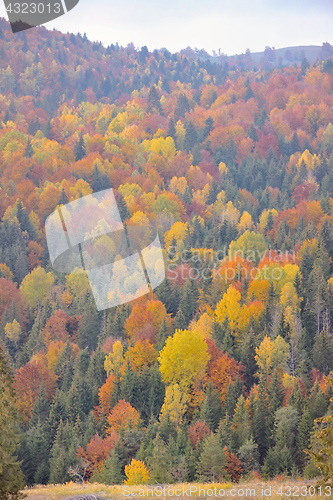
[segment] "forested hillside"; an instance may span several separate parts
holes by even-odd
[[[75,476],[110,484],[140,480],[155,483],[217,480],[228,477],[237,482],[241,476],[316,475],[318,471],[303,450],[309,447],[314,420],[332,411],[333,379],[333,83],[332,60],[277,69],[244,70],[162,50],[113,45],[106,48],[81,36],[39,28],[13,36],[6,21],[0,21],[0,346],[12,370],[23,437],[18,454],[26,484],[61,483]],[[51,267],[45,237],[44,221],[58,206],[112,186],[127,225],[156,223],[163,248],[168,278],[152,293],[125,305],[98,313],[86,274],[61,274]]]

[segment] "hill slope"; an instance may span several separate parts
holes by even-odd
[[[156,483],[237,480],[253,471],[254,477],[297,473],[308,476],[318,472],[305,453],[315,420],[331,410],[333,358],[333,124],[333,79],[331,63],[273,68],[264,64],[255,71],[214,64],[196,57],[159,51],[92,44],[82,36],[38,29],[18,35],[11,34],[8,23],[0,21],[0,342],[14,373],[23,436],[19,453],[27,485],[68,482],[72,475],[100,483],[121,483],[125,479]],[[51,267],[45,236],[44,220],[59,206],[112,186],[124,221],[147,228],[141,245],[151,243],[150,223],[158,228],[168,276],[159,288],[135,301],[98,312],[86,273],[61,273]],[[113,287],[122,303],[124,286],[136,286],[123,261]],[[115,243],[107,234],[99,242],[100,257],[107,258]]]

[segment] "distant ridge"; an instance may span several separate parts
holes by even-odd
[[[233,65],[238,69],[249,69],[267,67],[267,69],[276,67],[289,66],[296,64],[300,66],[305,59],[310,65],[317,61],[321,61],[333,58],[333,47],[329,42],[324,42],[322,46],[316,45],[302,46],[286,47],[277,49],[267,46],[263,52],[251,52],[248,49],[245,53],[228,56],[222,53],[211,56],[204,50],[193,50],[188,48],[180,52],[188,56],[195,53],[200,59],[208,60],[212,63],[223,64],[228,63],[230,67]]]

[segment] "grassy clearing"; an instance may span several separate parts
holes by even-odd
[[[37,486],[33,488],[26,488],[23,493],[27,494],[28,499],[39,500],[63,500],[69,497],[77,495],[94,495],[109,499],[122,498],[122,486],[111,486],[96,484],[81,484],[70,482],[65,484],[41,486]]]
[[[35,500],[63,500],[78,495],[95,495],[102,498],[115,500],[129,498],[172,498],[185,499],[188,495],[192,498],[223,498],[223,489],[225,492],[224,497],[233,498],[250,498],[256,500],[267,498],[274,500],[278,500],[295,497],[304,498],[311,498],[315,500],[333,497],[333,491],[322,489],[321,494],[314,494],[314,481],[285,479],[283,480],[275,480],[267,482],[260,480],[248,482],[242,482],[238,484],[201,484],[197,483],[170,485],[165,486],[165,497],[163,492],[157,495],[155,489],[154,496],[151,489],[157,486],[132,486],[125,489],[125,485],[110,486],[98,484],[79,484],[71,482],[64,485],[39,486],[32,488],[27,488],[23,491],[28,495],[28,499]]]

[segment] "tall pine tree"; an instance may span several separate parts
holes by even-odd
[[[13,379],[9,372],[9,368],[0,348],[0,442],[0,496],[1,500],[16,500],[24,497],[20,492],[24,485],[23,480],[23,474],[16,456],[20,437],[18,423],[18,414],[15,402],[15,394],[13,388]]]

